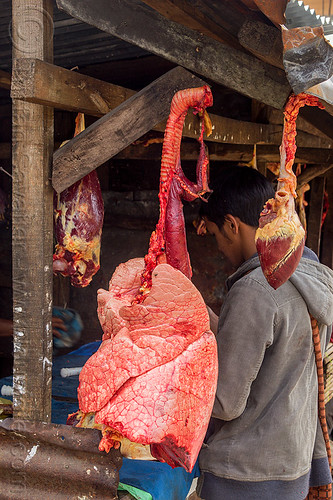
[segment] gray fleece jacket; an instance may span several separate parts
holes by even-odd
[[[304,499],[309,485],[326,484],[330,478],[327,468],[326,450],[317,416],[318,385],[309,312],[318,320],[323,352],[327,344],[333,321],[333,272],[325,266],[303,257],[291,278],[277,290],[270,287],[261,270],[258,257],[254,256],[243,264],[227,281],[229,291],[221,310],[217,337],[219,362],[219,378],[213,413],[211,434],[200,453],[200,469],[219,479],[218,484],[222,485],[221,498],[281,498],[277,492],[284,485],[288,486],[281,499]],[[239,496],[227,491],[235,491],[241,484]],[[261,486],[266,492],[260,496]]]

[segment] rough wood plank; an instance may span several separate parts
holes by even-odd
[[[35,59],[29,58],[14,60],[12,82],[11,97],[70,111],[81,112],[94,116],[102,116],[117,106],[130,97],[136,92],[120,86],[109,83]]]
[[[259,21],[246,20],[242,26],[238,33],[238,39],[241,45],[257,57],[266,62],[282,69],[284,68],[283,63],[283,47],[281,31],[274,26],[259,22]]]
[[[1,88],[10,89],[11,85],[11,77],[10,73],[8,73],[2,70],[0,70],[0,86]]]
[[[297,132],[299,131],[303,131],[313,135],[319,136],[329,141],[333,147],[332,139],[329,139],[327,135],[322,132],[316,127],[311,123],[300,116],[298,116],[296,124],[297,128]],[[267,113],[267,118],[269,123],[274,124],[283,124],[284,120],[283,110],[278,110],[265,106]]]
[[[12,84],[12,97],[61,109],[80,112],[95,116],[102,116],[122,103],[127,99],[135,94],[135,91],[109,83],[65,69],[38,60],[28,59],[14,61]],[[263,143],[280,144],[281,140],[282,124],[261,124],[250,122],[244,122],[212,114],[211,118],[213,125],[213,134],[206,140],[215,142],[245,144]],[[326,136],[304,135],[299,131],[296,142],[299,146],[327,148],[333,144]],[[199,132],[199,119],[190,113],[186,119],[183,133],[185,137],[197,138]],[[153,129],[164,132],[165,128],[165,122],[158,125]]]
[[[53,158],[53,174],[52,181],[54,189],[59,193],[103,163],[147,132],[153,127],[168,116],[172,98],[175,92],[181,89],[204,85],[203,81],[182,68],[178,67],[173,69],[133,96],[115,109],[98,120],[81,133],[55,152]]]
[[[49,181],[53,144],[53,110],[39,105],[13,100],[13,134],[12,138],[13,190],[12,199],[13,279],[14,358],[13,391],[14,417],[37,421],[51,422],[52,350],[52,260],[53,238],[53,191]],[[52,0],[14,0],[12,4],[12,36],[14,57],[34,57],[52,62],[53,48],[52,18],[53,4]]]
[[[328,105],[324,101],[323,103],[325,106],[326,111],[315,107],[306,106],[300,109],[299,115],[310,123],[318,129],[324,134],[331,139],[333,139],[333,107]]]
[[[212,134],[205,140],[213,142],[241,144],[254,144],[263,143],[280,145],[282,140],[282,125],[262,124],[237,120],[216,115],[210,115],[213,129]],[[328,148],[333,146],[332,141],[324,138],[309,134],[300,130],[297,135],[296,142],[298,147],[319,148]],[[183,131],[183,135],[187,137],[197,138],[199,133],[199,120],[195,115],[189,114],[186,118]],[[163,132],[165,125],[164,124],[154,128]]]
[[[333,164],[325,164],[327,165],[314,166],[308,167],[297,179],[297,186],[298,188],[309,182],[316,177],[322,175],[327,172],[331,170],[333,168]]]
[[[261,61],[252,56],[222,44],[195,31],[168,20],[138,0],[96,0],[92,3],[79,0],[57,0],[57,6],[74,17],[178,64],[218,83],[279,109],[283,107],[291,90],[284,72]]]
[[[253,151],[253,144],[242,145],[234,144],[222,144],[209,142],[205,139],[209,152],[210,161],[219,161],[248,162],[252,159]],[[133,160],[160,160],[162,149],[162,143],[154,143],[147,146],[140,144],[132,144],[128,146],[114,157],[114,160],[120,159]],[[295,163],[317,164],[322,158],[326,163],[333,162],[333,150],[327,149],[297,148],[296,153]],[[257,161],[270,162],[277,162],[280,160],[279,145],[268,145],[260,144],[256,146]],[[196,161],[198,154],[198,144],[195,142],[187,142],[183,141],[181,147],[181,158],[185,161]],[[306,171],[311,172],[314,177],[318,174],[318,167],[314,167],[314,171],[312,173],[312,167],[308,167]]]
[[[236,37],[232,35],[207,16],[202,13],[193,3],[190,3],[185,0],[141,0],[147,5],[151,7],[165,17],[170,20],[197,31],[220,42],[225,43],[236,48],[240,48],[240,44],[238,42]]]
[[[325,178],[321,176],[315,178],[311,183],[310,198],[308,218],[307,229],[307,238],[306,242],[307,246],[315,252],[319,256],[320,251],[321,231],[321,225],[323,209],[323,198],[325,187]]]

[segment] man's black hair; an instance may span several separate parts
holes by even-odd
[[[205,216],[211,221],[217,224],[220,229],[223,225],[227,214],[237,217],[246,224],[254,227],[258,227],[259,216],[267,200],[274,197],[275,193],[273,186],[263,175],[256,170],[246,167],[241,167],[236,166],[232,167],[223,168],[221,172],[211,185],[213,192],[210,196],[207,202],[201,202],[200,215]]]

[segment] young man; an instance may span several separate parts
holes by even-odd
[[[323,437],[318,421],[318,397],[317,378],[309,312],[318,320],[323,352],[329,339],[330,327],[333,321],[333,271],[319,263],[314,253],[307,248],[296,270],[286,283],[276,290],[269,286],[262,272],[256,251],[255,236],[260,213],[265,202],[274,195],[274,190],[266,178],[256,171],[245,167],[231,167],[223,170],[207,203],[202,203],[201,214],[208,231],[215,236],[219,249],[236,270],[227,280],[228,292],[220,313],[217,329],[219,365],[219,378],[210,427],[199,458],[202,474],[199,482],[198,495],[205,500],[305,500],[309,487],[331,483],[331,477]]]

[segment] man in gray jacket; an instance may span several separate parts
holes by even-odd
[[[255,235],[261,210],[265,202],[275,195],[271,184],[257,171],[244,167],[232,167],[224,169],[207,204],[202,204],[201,215],[208,231],[215,236],[219,249],[236,270],[227,280],[228,292],[220,313],[217,328],[219,375],[216,397],[209,430],[200,454],[199,461],[202,474],[199,483],[198,494],[205,500],[305,500],[309,487],[331,483],[331,476],[321,429],[318,420],[318,387],[310,318],[310,314],[318,320],[323,352],[329,340],[333,318],[333,270],[321,265],[312,250],[306,249],[296,270],[289,280],[275,291],[268,283],[261,269],[255,246]],[[212,314],[211,323],[214,329],[214,318]]]

